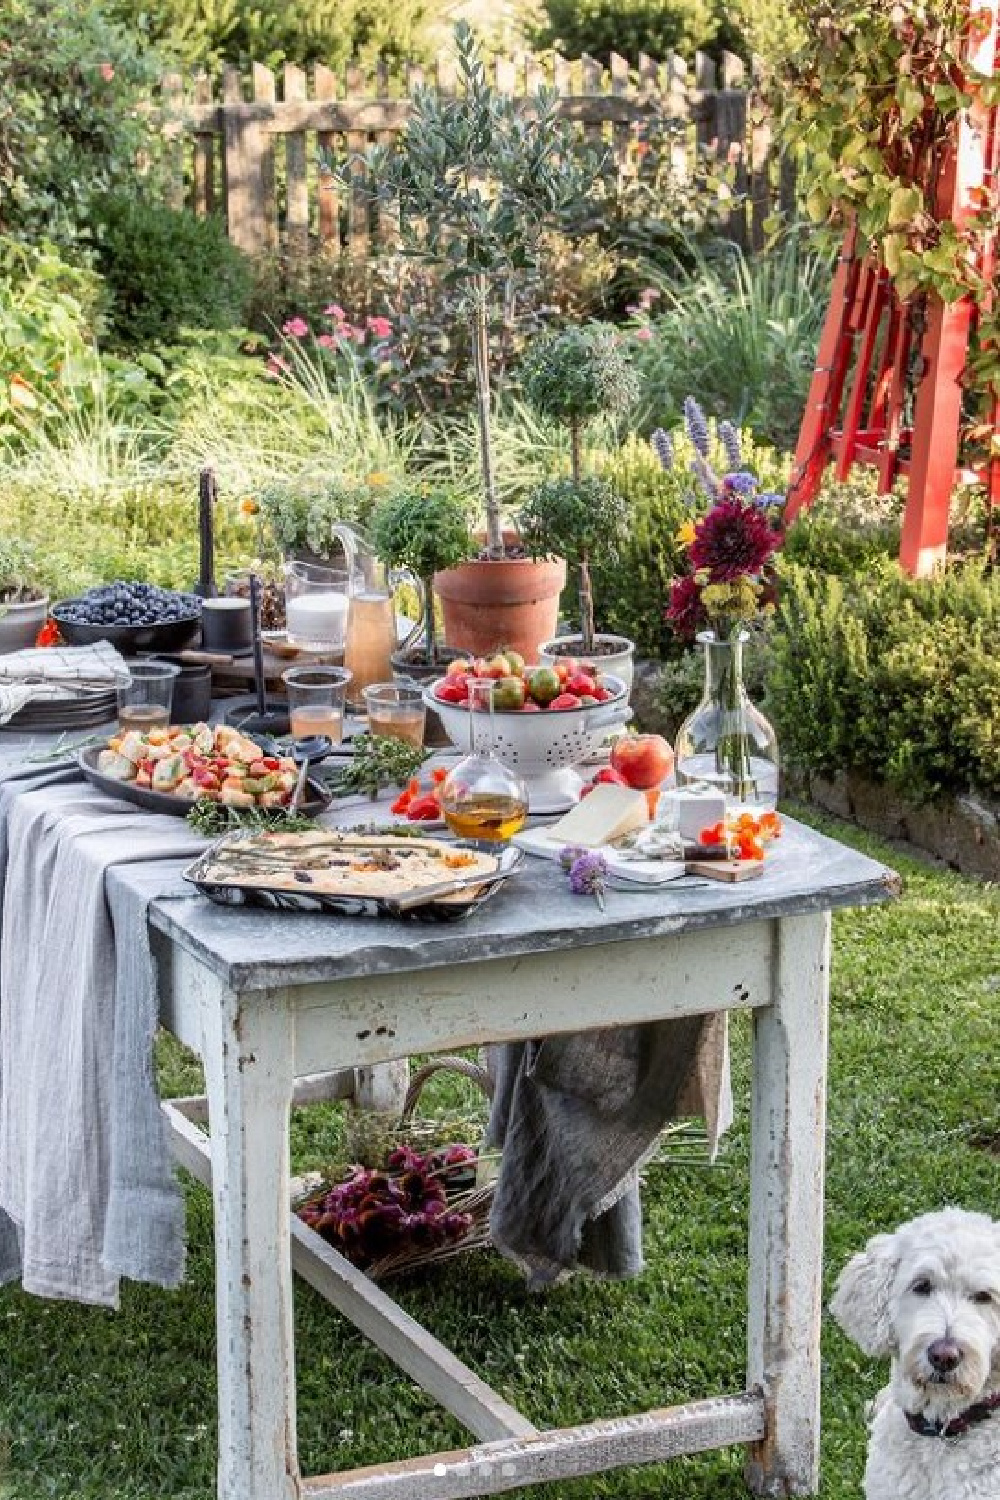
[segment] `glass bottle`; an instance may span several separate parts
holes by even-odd
[[[695,783],[707,784],[725,793],[731,811],[746,810],[756,812],[773,809],[777,803],[779,761],[776,735],[768,719],[749,701],[743,681],[743,647],[749,636],[745,631],[738,631],[728,638],[717,638],[713,632],[699,633],[698,640],[705,650],[705,682],[702,700],[681,726],[675,743],[676,777],[679,786]]]
[[[491,842],[505,841],[524,826],[528,811],[528,792],[525,782],[503,763],[496,754],[493,718],[493,691],[496,683],[491,679],[474,678],[469,680],[469,754],[452,769],[443,784],[439,796],[442,813],[449,828],[458,836]]]

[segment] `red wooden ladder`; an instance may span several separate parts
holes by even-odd
[[[877,468],[879,493],[888,493],[900,473],[909,480],[900,551],[900,563],[915,576],[928,575],[946,556],[951,496],[956,482],[985,481],[989,507],[1000,507],[1000,399],[994,398],[988,415],[994,437],[983,472],[964,471],[959,465],[963,379],[970,339],[979,311],[971,296],[949,305],[936,296],[900,301],[884,268],[871,256],[860,254],[855,225],[845,235],[797,444],[785,518],[791,519],[816,498],[827,464],[834,460],[837,479],[845,479],[856,462]],[[982,189],[995,194],[1000,186],[1000,110],[976,104],[960,124],[955,148],[940,176],[936,194],[938,217],[964,226]],[[969,47],[970,68],[991,77],[998,60],[998,11],[994,0],[973,0],[971,10],[985,18]],[[992,239],[981,247],[978,268],[993,300],[996,249]],[[918,361],[911,359],[922,319],[924,323]],[[904,425],[904,412],[912,398],[912,425]]]

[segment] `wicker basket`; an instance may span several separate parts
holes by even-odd
[[[366,1275],[375,1282],[422,1269],[471,1250],[489,1246],[489,1218],[494,1192],[494,1184],[490,1182],[448,1196],[449,1210],[470,1216],[470,1228],[459,1240],[435,1247],[427,1248],[408,1246],[379,1258],[365,1268]],[[469,1079],[479,1087],[487,1101],[493,1097],[493,1083],[486,1070],[477,1063],[460,1057],[443,1055],[430,1061],[413,1074],[400,1115],[391,1132],[391,1145],[409,1145],[419,1150],[428,1145],[415,1114],[424,1088],[430,1078],[442,1071],[456,1072]],[[329,1190],[325,1186],[317,1192],[309,1192],[307,1203]]]

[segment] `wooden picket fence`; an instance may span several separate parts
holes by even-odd
[[[310,79],[301,67],[285,65],[280,80],[272,70],[254,64],[247,94],[244,78],[234,67],[223,71],[220,100],[213,80],[203,75],[188,83],[177,73],[162,78],[162,101],[173,146],[172,202],[187,202],[198,214],[222,213],[232,241],[253,255],[282,253],[301,265],[317,247],[369,258],[394,242],[392,217],[376,213],[360,182],[340,189],[319,181],[317,145],[352,155],[392,139],[406,124],[411,90],[432,77],[411,66],[394,93],[384,69],[372,76],[350,66],[342,77],[317,64]],[[662,63],[642,55],[636,68],[614,54],[607,69],[594,59],[541,58],[523,54],[494,61],[496,86],[516,98],[530,95],[544,82],[558,91],[563,116],[578,124],[585,137],[605,142],[622,171],[637,169],[635,123],[656,115],[671,122],[671,159],[674,175],[682,182],[706,149],[734,169],[733,195],[727,209],[729,233],[747,248],[762,245],[765,222],[774,209],[792,210],[796,188],[791,162],[779,154],[767,111],[740,58],[727,54],[719,65],[698,53],[692,66],[673,56]],[[443,56],[432,79],[443,93],[455,92],[453,61]]]

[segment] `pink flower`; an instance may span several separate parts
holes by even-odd
[[[101,78],[106,82],[110,82],[114,80],[115,72],[113,65],[109,62],[105,62],[99,65],[99,70]]]
[[[320,346],[325,348],[336,349],[338,346],[338,339],[332,334],[324,333],[317,336],[316,342]]]
[[[638,328],[633,332],[636,339],[644,342],[652,339],[652,331],[649,326],[645,325]]]
[[[392,334],[393,326],[390,320],[384,317],[378,316],[367,318],[367,326],[377,339],[388,339]]]
[[[334,319],[338,322],[342,322],[346,320],[346,312],[339,304],[331,304],[323,310],[323,316]]]
[[[293,317],[285,322],[282,326],[282,333],[295,338],[305,338],[309,333],[309,327],[306,321],[300,317]]]

